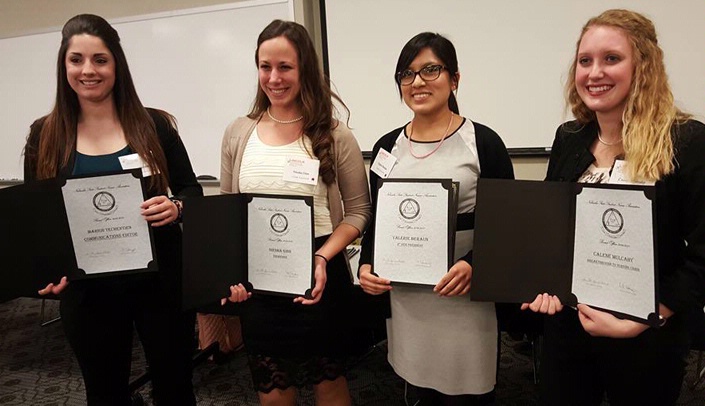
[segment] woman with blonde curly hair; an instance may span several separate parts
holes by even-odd
[[[557,297],[544,292],[524,307],[546,315],[544,358],[542,365],[542,394],[546,403],[552,405],[600,405],[606,393],[611,405],[674,405],[678,397],[684,376],[685,358],[689,349],[686,321],[688,314],[702,309],[705,304],[705,157],[705,125],[679,110],[675,105],[653,23],[641,14],[626,10],[609,10],[587,21],[582,30],[566,87],[567,101],[576,119],[558,127],[545,180],[558,181],[604,183],[616,175],[615,162],[624,161],[623,177],[634,183],[661,183],[663,193],[659,195],[657,232],[659,244],[658,266],[659,312],[664,324],[659,328],[620,318],[582,304],[575,309],[563,307]]]

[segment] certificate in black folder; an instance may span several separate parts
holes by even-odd
[[[13,282],[5,285],[0,293],[0,298],[10,298],[29,295],[36,295],[36,291],[50,282],[57,283],[63,275],[72,280],[91,278],[106,275],[153,271],[157,270],[152,241],[152,230],[140,215],[140,205],[144,200],[144,181],[138,172],[121,172],[79,178],[43,180],[1,189],[0,198],[0,247],[6,266],[2,267],[4,276]]]
[[[78,272],[72,279],[90,278],[99,276],[156,271],[157,267],[153,238],[152,229],[142,216],[140,206],[146,198],[146,181],[139,170],[68,178],[61,187],[66,219],[68,224]]]
[[[656,188],[652,186],[587,184],[481,179],[478,186],[473,257],[473,283],[471,294],[472,300],[506,302],[532,302],[538,293],[546,292],[557,295],[564,304],[575,305],[579,302],[610,312],[618,316],[654,325],[658,324],[658,312],[656,223]]]
[[[183,220],[184,244],[183,307],[194,308],[210,304],[229,295],[228,286],[241,283],[254,292],[293,297],[298,296],[310,298],[314,283],[314,264],[313,199],[309,196],[293,196],[254,194],[231,194],[191,198],[184,202]]]
[[[377,275],[397,283],[435,286],[452,265],[454,251],[455,223],[457,216],[457,184],[454,185],[451,179],[379,179],[375,219],[375,238],[373,250],[373,272]]]

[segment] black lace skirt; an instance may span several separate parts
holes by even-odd
[[[317,384],[325,380],[334,380],[345,374],[345,360],[341,358],[334,358],[321,356],[301,357],[271,357],[260,355],[248,355],[248,362],[255,390],[259,392],[268,393],[275,389],[286,389],[293,386],[299,388]]]
[[[250,358],[250,365],[256,390],[266,392],[275,387],[282,389],[291,386],[299,386],[318,383],[325,379],[333,380],[344,373],[344,360],[350,355],[353,347],[351,329],[351,297],[353,286],[344,256],[340,254],[329,260],[327,267],[327,282],[321,301],[314,305],[303,305],[293,302],[293,298],[258,294],[241,304],[241,320],[244,344]],[[320,238],[315,241],[318,248],[326,238]]]

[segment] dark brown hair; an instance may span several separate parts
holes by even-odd
[[[57,61],[57,87],[55,105],[44,121],[40,133],[39,147],[37,151],[26,151],[26,159],[36,153],[36,174],[38,179],[52,178],[58,175],[60,169],[67,165],[76,143],[77,124],[81,111],[77,95],[68,83],[66,67],[66,54],[73,36],[85,34],[100,38],[112,54],[115,61],[115,81],[112,93],[118,118],[123,129],[127,143],[132,151],[137,153],[152,169],[151,186],[156,188],[160,193],[165,193],[168,186],[168,173],[166,160],[157,135],[155,123],[140,101],[135,89],[118,33],[106,20],[96,15],[82,14],[68,20],[62,30],[62,38]],[[161,111],[170,124],[174,124],[173,117]]]
[[[293,45],[297,52],[299,68],[300,91],[298,99],[303,116],[303,131],[312,141],[313,152],[320,162],[319,173],[325,183],[330,184],[335,181],[335,172],[333,156],[333,143],[332,130],[336,128],[339,123],[333,115],[335,107],[332,100],[334,98],[346,111],[349,116],[349,111],[341,99],[331,89],[322,71],[314,45],[306,29],[300,24],[288,21],[274,20],[259,34],[255,56],[255,62],[259,66],[259,48],[263,42],[281,36],[285,38]],[[257,94],[248,117],[252,119],[259,119],[271,104],[263,90],[258,86]]]
[[[416,57],[423,49],[428,48],[441,60],[448,71],[451,79],[457,84],[458,76],[458,60],[455,48],[451,41],[438,33],[424,32],[415,36],[406,43],[399,55],[395,72],[395,79],[400,97],[402,96],[401,85],[397,80],[397,74],[409,68],[411,64]],[[451,90],[448,100],[448,106],[450,110],[456,114],[459,114],[459,107],[455,95]]]

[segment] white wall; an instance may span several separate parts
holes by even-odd
[[[494,128],[510,148],[533,147],[550,147],[557,125],[569,118],[564,115],[563,85],[582,25],[590,18],[607,9],[622,7],[642,12],[654,20],[665,55],[670,80],[678,105],[702,119],[705,110],[705,0],[648,1],[644,0],[433,0],[325,0],[331,80],[352,112],[351,124],[363,150],[370,150],[378,137],[410,120],[410,110],[400,101],[393,78],[397,58],[404,44],[413,36],[423,31],[438,32],[448,37],[457,49],[461,76],[458,95],[461,114]]]
[[[0,0],[0,38],[4,38],[59,29],[68,18],[79,13],[94,13],[109,19],[126,17],[173,10],[214,5],[247,0],[123,0],[119,1],[105,0],[74,0],[68,1],[46,0]],[[320,45],[320,25],[316,23],[318,8],[318,0],[294,0],[295,20],[307,26],[314,35],[316,42]],[[542,179],[545,172],[546,158],[513,158],[517,178],[526,179]],[[217,193],[218,186],[206,186],[206,193]],[[0,181],[0,185],[14,183]],[[216,151],[213,159],[218,159]],[[358,0],[351,0],[360,4]]]
[[[179,125],[179,130],[197,175],[219,176],[219,155],[223,131],[230,121],[247,113],[254,98],[257,85],[257,76],[254,58],[257,36],[273,18],[292,19],[294,6],[292,0],[251,0],[218,5],[110,19],[111,23],[119,33],[139,95],[144,105],[163,109],[175,115]],[[35,119],[48,113],[54,103],[56,54],[61,37],[58,29],[48,32],[0,39],[0,54],[7,56],[0,59],[0,138],[3,142],[3,148],[0,152],[0,179],[17,179],[22,177],[22,149],[29,125]]]

